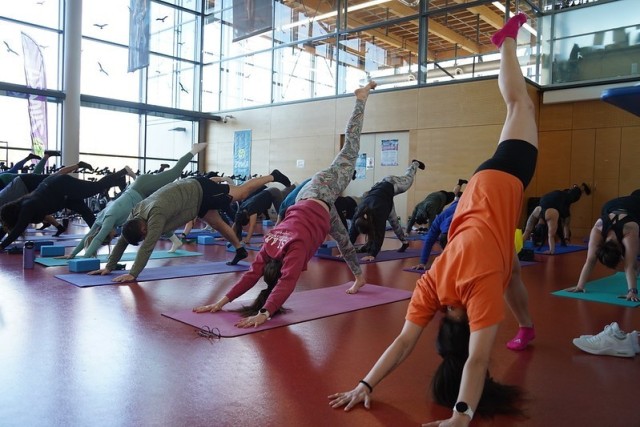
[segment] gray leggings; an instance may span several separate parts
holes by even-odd
[[[188,164],[194,156],[191,151],[180,158],[174,167],[157,174],[143,174],[137,177],[131,186],[131,189],[135,190],[144,198],[149,196],[163,186],[174,181],[180,177],[183,170]]]
[[[349,239],[348,233],[341,221],[334,204],[337,198],[351,182],[360,147],[360,138],[364,116],[365,101],[356,99],[355,106],[345,132],[345,144],[330,166],[326,169],[317,172],[305,186],[299,191],[296,201],[310,198],[322,200],[330,207],[330,235],[335,239],[344,258],[354,275],[358,275],[362,273],[355,250]]]

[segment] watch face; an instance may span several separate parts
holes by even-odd
[[[464,402],[457,402],[455,406],[456,411],[462,413],[466,412],[468,409],[468,405]]]

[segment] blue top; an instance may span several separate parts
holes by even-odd
[[[433,246],[438,239],[439,235],[443,233],[447,233],[452,221],[458,202],[458,200],[454,200],[451,204],[436,217],[425,236],[420,259],[420,264],[426,264]]]

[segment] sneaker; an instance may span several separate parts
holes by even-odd
[[[28,160],[41,160],[41,157],[33,153],[30,153],[27,157]]]
[[[418,168],[421,170],[425,170],[425,164],[421,161],[414,159],[413,158],[412,163],[418,163]]]
[[[283,173],[276,169],[274,169],[271,173],[272,178],[273,176],[274,182],[278,182],[284,185],[286,187],[290,187],[291,183],[288,177],[286,177]]]
[[[400,248],[397,252],[402,253],[404,253],[409,246],[409,243],[402,243],[402,244]]]
[[[573,339],[573,344],[580,349],[588,353],[598,355],[607,355],[619,357],[634,357],[635,353],[634,348],[630,334],[626,334],[620,330],[616,321],[609,325],[605,326],[604,330],[598,334],[590,337],[582,337]]]
[[[61,152],[56,150],[45,150],[44,153],[44,155],[47,155],[51,157],[60,156],[61,156]]]
[[[630,337],[633,349],[636,354],[640,354],[640,344],[638,340],[639,335],[638,331],[635,331],[635,330],[627,334]]]

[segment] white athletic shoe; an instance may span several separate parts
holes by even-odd
[[[605,327],[603,331],[596,335],[589,337],[582,336],[573,340],[573,344],[580,349],[588,353],[598,355],[607,355],[621,357],[635,357],[635,352],[631,334],[627,334],[620,330],[616,321]]]
[[[627,333],[631,340],[633,348],[636,354],[640,354],[640,344],[638,340],[638,338],[639,332],[634,330],[633,332]]]

